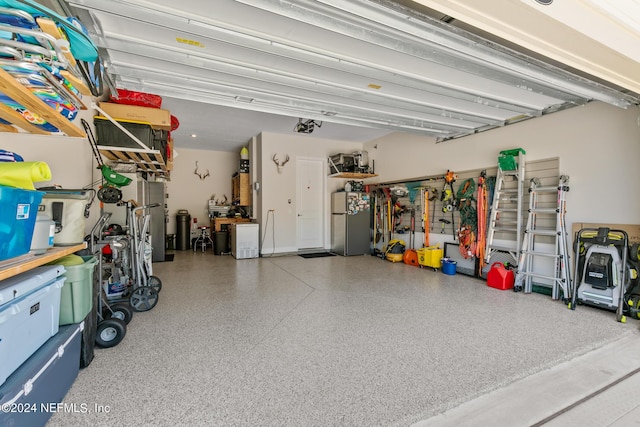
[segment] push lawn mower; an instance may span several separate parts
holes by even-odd
[[[595,229],[584,228],[578,231],[574,244],[575,258],[574,288],[572,294],[571,308],[574,309],[577,302],[616,311],[616,319],[621,322],[626,322],[625,314],[631,313],[630,309],[637,305],[639,300],[638,295],[634,293],[637,275],[636,269],[629,260],[628,235],[624,230],[613,230],[603,227]],[[637,318],[637,309],[630,314]]]

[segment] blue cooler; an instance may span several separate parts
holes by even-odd
[[[61,290],[66,278],[60,277],[65,271],[64,266],[45,266],[35,268],[29,271],[4,280],[0,282],[0,362],[0,385],[26,360],[43,345],[46,341],[57,333],[59,329],[59,321]]]
[[[5,408],[0,413],[0,426],[44,426],[54,413],[61,410],[58,405],[62,401],[78,375],[83,323],[59,327],[59,332],[46,342],[12,374],[0,388],[0,408]],[[88,411],[87,402],[67,403],[67,409],[79,412]]]

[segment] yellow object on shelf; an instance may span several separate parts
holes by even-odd
[[[47,163],[40,161],[35,162],[0,162],[0,185],[28,190],[35,190],[34,182],[39,182],[51,180],[51,171]]]

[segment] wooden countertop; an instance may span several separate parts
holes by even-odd
[[[86,243],[82,243],[74,246],[55,247],[48,249],[43,255],[35,255],[30,253],[17,257],[8,259],[0,262],[0,281],[16,275],[30,270],[34,268],[48,263],[67,255],[77,252],[86,248]]]

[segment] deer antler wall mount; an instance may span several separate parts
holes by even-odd
[[[199,180],[203,180],[210,176],[210,173],[208,169],[203,173],[199,173],[198,170],[198,161],[195,162],[196,167],[194,171],[194,174],[198,176],[201,179]]]
[[[281,162],[277,159],[277,154],[274,154],[273,158],[273,162],[275,163],[277,167],[278,173],[281,173],[282,169],[284,166],[290,159],[289,155],[287,153],[285,160]]]

